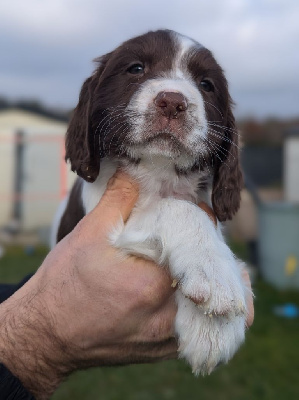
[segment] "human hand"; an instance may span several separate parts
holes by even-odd
[[[74,370],[97,365],[116,365],[140,362],[156,361],[177,356],[177,345],[174,338],[173,323],[176,311],[171,280],[166,271],[151,262],[131,256],[125,256],[110,245],[107,236],[114,224],[118,223],[121,215],[126,222],[138,196],[138,187],[128,176],[120,172],[110,180],[106,191],[97,207],[78,224],[76,228],[51,251],[35,275],[17,292],[1,305],[0,320],[3,328],[0,333],[0,359],[22,382],[27,389],[39,399],[48,398],[63,378]]]

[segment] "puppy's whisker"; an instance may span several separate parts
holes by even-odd
[[[95,135],[96,135],[99,128],[101,124],[103,124],[102,127],[106,125],[107,120],[109,121],[113,115],[113,110],[112,113],[108,113],[100,122],[97,126],[96,130],[94,134]],[[101,129],[99,134],[101,134],[102,130],[102,128]]]
[[[217,127],[223,130],[233,132],[233,133],[239,135],[237,136],[241,136],[237,129],[231,128],[217,124],[213,123],[208,123],[208,125],[212,126]]]
[[[204,101],[204,103],[208,104],[213,107],[218,111],[222,118],[222,121],[224,117],[223,116],[223,115],[219,109],[213,104],[207,101]]]
[[[102,132],[105,127],[105,132],[107,132],[107,130],[116,119],[123,115],[120,113],[119,113],[115,115],[111,114],[109,119],[105,121],[105,122],[101,128],[100,133],[99,132],[100,136]],[[104,140],[105,138],[105,133],[103,138]]]
[[[115,144],[114,145],[113,150],[118,149],[119,151],[117,153],[118,155],[122,153],[124,139],[119,136],[118,136]],[[115,133],[112,137],[109,145],[108,152],[109,156],[111,154],[111,150],[112,144],[115,134],[116,136],[116,131]],[[128,132],[129,128],[128,126],[127,128],[123,129],[122,134],[126,134]],[[120,144],[120,139],[122,139],[122,144]],[[114,150],[113,152],[113,156],[115,154]]]
[[[206,142],[208,147],[211,146],[210,150],[212,150],[212,154],[213,154],[218,158],[220,162],[228,167],[229,170],[230,168],[230,167],[226,161],[222,159],[220,155],[219,155],[217,150],[214,146],[214,144],[210,143],[205,139]]]
[[[206,160],[205,156],[205,152],[204,151],[200,149],[199,151],[200,159],[203,160],[204,164],[205,164],[207,169],[209,171],[209,175],[211,172],[209,166],[209,165]]]
[[[96,140],[97,132],[98,134],[98,129],[101,127],[99,134],[99,145],[101,149],[101,133],[107,121],[109,121],[111,118],[111,114],[108,113],[100,122],[97,126],[97,127],[94,133],[94,141]],[[104,147],[103,145],[103,149],[104,151]],[[103,110],[102,114],[104,112]],[[113,112],[112,113],[113,115]],[[102,124],[102,127],[101,125]]]
[[[229,150],[222,146],[214,142],[207,138],[208,142],[216,148],[220,152],[226,157],[227,157],[229,153],[234,160],[235,158],[235,157]]]
[[[125,126],[125,123],[122,121],[120,122],[119,123],[115,125],[114,129],[116,129],[113,134],[110,140],[108,150],[108,154],[111,154],[111,148],[113,140],[115,136],[120,130],[122,128]],[[125,127],[122,131],[122,133],[126,133],[126,129],[127,131],[129,127]],[[117,125],[118,127],[116,130]],[[119,138],[117,141],[118,142]]]
[[[222,163],[224,161],[218,153],[217,148],[216,149],[214,145],[210,140],[209,142],[207,138],[206,141],[207,145],[214,155],[216,155],[216,156],[221,162]]]
[[[229,143],[233,146],[239,149],[240,151],[241,147],[240,146],[230,139],[228,137],[224,136],[218,132],[211,129],[209,129],[208,133],[211,135],[221,139],[222,140]]]
[[[101,128],[100,134],[104,131],[104,139],[105,139],[107,131],[111,125],[111,124],[115,122],[118,118],[123,116],[122,114],[118,113],[118,114],[109,116],[111,117],[109,119],[108,121],[107,119]]]

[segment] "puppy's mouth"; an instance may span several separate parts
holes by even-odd
[[[167,142],[168,141],[172,143],[174,143],[181,146],[182,144],[178,138],[174,134],[170,132],[163,131],[161,132],[157,132],[157,133],[152,135],[144,141],[146,142],[144,143],[157,143],[165,141]]]
[[[168,152],[172,152],[178,155],[182,153],[188,152],[188,149],[184,143],[182,139],[178,138],[178,137],[175,133],[165,131],[161,131],[151,135],[151,136],[144,139],[143,145],[153,150],[155,149],[162,152],[164,151]]]
[[[182,159],[185,164],[187,159],[191,162],[196,156],[192,148],[188,144],[187,135],[180,135],[176,132],[172,132],[171,130],[162,130],[146,132],[142,139],[136,140],[128,140],[123,148],[124,152],[132,158],[139,159],[137,158],[160,157],[178,161]]]

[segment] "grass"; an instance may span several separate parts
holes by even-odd
[[[0,260],[0,283],[16,283],[28,274],[33,273],[41,264],[48,252],[47,248],[40,245],[39,247],[26,250],[22,247],[9,247],[5,250],[5,254]]]
[[[208,377],[195,378],[186,364],[182,361],[171,361],[150,365],[135,365],[124,367],[99,368],[75,373],[60,387],[53,397],[53,400],[179,400],[187,399],[215,400],[294,400],[299,398],[299,385],[298,381],[299,365],[299,319],[290,320],[277,317],[271,312],[275,305],[291,302],[299,305],[299,291],[278,291],[260,280],[255,284],[254,291],[256,295],[255,306],[256,315],[254,324],[247,334],[246,342],[231,362],[227,365],[221,367]],[[44,248],[37,249],[33,255],[25,255],[22,249],[16,248],[9,250],[0,261],[0,282],[10,282],[17,281],[40,265],[46,253]]]

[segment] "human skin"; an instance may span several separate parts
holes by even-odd
[[[107,238],[112,226],[119,221],[120,215],[126,222],[138,198],[138,185],[127,175],[119,171],[109,182],[105,193],[96,208],[81,220],[74,230],[60,242],[56,246],[48,255],[34,276],[12,296],[0,305],[0,360],[10,370],[37,399],[48,399],[63,379],[75,370],[95,366],[118,365],[145,362],[152,362],[177,357],[177,344],[175,338],[173,324],[176,312],[172,281],[167,271],[150,261],[132,256],[125,256],[111,246]],[[248,326],[252,324],[253,316],[252,296],[248,296],[249,315],[247,321]],[[248,275],[244,271],[244,281],[250,286]]]

